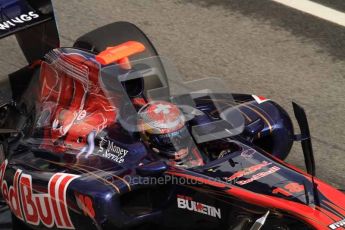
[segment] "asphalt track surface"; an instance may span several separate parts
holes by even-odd
[[[291,103],[292,99],[304,106],[308,114],[317,164],[317,176],[336,186],[345,188],[345,33],[345,28],[268,0],[151,0],[119,0],[59,0],[54,3],[63,46],[71,46],[76,38],[85,33],[100,26],[116,21],[129,21],[139,26],[150,38],[160,54],[175,64],[186,77],[197,78],[208,76],[221,77],[232,92],[242,92],[266,96],[279,103],[293,116]],[[0,76],[22,67],[25,63],[13,37],[0,41]],[[300,145],[296,142],[287,161],[299,167],[304,168]],[[345,2],[341,0],[316,0],[314,1],[345,13]]]

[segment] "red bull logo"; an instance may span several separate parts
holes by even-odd
[[[12,185],[8,185],[7,181],[5,180],[4,176],[8,162],[6,161],[0,166],[0,189],[5,200],[14,215],[21,220],[36,226],[42,224],[49,228],[55,226],[58,228],[69,229],[75,229],[69,215],[66,197],[67,188],[73,180],[79,177],[78,175],[59,173],[54,174],[50,179],[48,185],[48,193],[36,193],[33,188],[31,175],[23,173],[20,169],[15,172]]]

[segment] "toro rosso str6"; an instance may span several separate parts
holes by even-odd
[[[18,41],[28,61],[28,65],[9,75],[1,90],[0,99],[0,188],[3,207],[10,209],[14,229],[142,229],[155,227],[163,229],[345,229],[345,194],[315,177],[315,166],[307,119],[302,106],[292,103],[301,134],[295,134],[290,117],[278,104],[261,96],[231,93],[222,80],[210,77],[185,79],[165,59],[160,57],[146,36],[135,25],[125,22],[117,22],[97,29],[78,38],[72,48],[59,47],[59,39],[50,1],[1,1],[1,37],[15,33]],[[302,171],[284,162],[295,140],[301,142],[305,160],[307,172]]]

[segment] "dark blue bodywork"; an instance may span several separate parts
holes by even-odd
[[[35,107],[39,100],[33,96],[37,89],[44,54],[60,45],[52,7],[50,1],[18,0],[0,0],[0,38],[14,33],[30,65],[10,75],[13,98],[7,102],[1,101],[1,112],[5,111],[5,116],[0,119],[1,134],[0,139],[1,152],[7,159],[0,159],[0,189],[2,196],[12,213],[14,222],[23,223],[34,229],[128,229],[148,226],[160,229],[249,229],[255,221],[269,211],[270,215],[265,226],[277,229],[299,229],[326,228],[335,222],[345,218],[344,194],[307,174],[282,161],[289,154],[295,137],[291,120],[286,111],[273,101],[253,95],[243,94],[227,94],[232,101],[223,101],[224,105],[228,104],[244,117],[243,132],[229,137],[196,144],[206,162],[203,166],[184,168],[174,166],[146,146],[136,130],[130,131],[125,129],[117,122],[108,126],[92,139],[92,144],[99,147],[92,150],[90,143],[84,148],[81,155],[49,150],[40,147],[44,139],[44,130],[38,130],[37,137],[33,138],[33,128],[38,119]],[[207,100],[196,100],[196,109],[204,113],[189,120],[187,126],[208,124],[214,121],[220,120],[220,115],[214,114],[215,104]],[[124,160],[120,162],[105,156],[103,150],[109,147],[126,151]],[[74,53],[88,61],[96,62],[94,53],[71,49]],[[118,72],[114,71],[106,83],[105,88],[116,91],[131,91],[125,87],[112,89],[111,81]],[[140,86],[139,94],[143,94],[145,80],[141,79],[133,87]],[[57,51],[71,53],[69,48],[62,48]],[[27,22],[21,22],[20,16],[25,15]],[[61,143],[55,142],[54,147],[58,148]],[[120,22],[121,28],[129,25]],[[93,44],[83,44],[88,47]],[[330,218],[333,214],[337,218]]]
[[[10,158],[3,180],[10,182],[14,177],[15,172],[19,169],[26,174],[31,175],[34,186],[41,187],[40,193],[48,193],[48,182],[57,173],[80,175],[80,177],[72,181],[69,186],[66,194],[70,217],[75,229],[105,229],[134,227],[146,223],[175,228],[193,229],[204,227],[206,223],[208,229],[218,228],[229,225],[229,218],[220,219],[210,216],[187,212],[176,207],[176,198],[181,195],[193,198],[210,206],[220,208],[223,216],[230,215],[232,208],[226,202],[236,202],[240,205],[248,206],[244,203],[236,201],[235,197],[228,196],[223,202],[198,190],[209,186],[198,184],[195,188],[184,184],[172,183],[172,177],[168,172],[179,170],[166,165],[151,152],[145,146],[136,135],[127,136],[114,130],[108,132],[108,139],[118,146],[129,151],[123,164],[119,164],[96,154],[78,160],[69,154],[57,154],[46,152],[30,147],[25,140],[19,137],[8,146]],[[275,151],[277,157],[286,157],[293,141],[292,124],[284,110],[271,101],[259,104],[249,95],[233,95],[241,110],[246,116],[246,126],[250,126],[254,122],[262,122],[259,130],[252,129],[227,141],[236,146],[232,152],[221,158],[217,159],[218,156],[208,156],[208,162],[204,167],[183,171],[201,178],[226,178],[245,168],[266,161],[281,168],[279,175],[283,180],[276,181],[266,180],[244,186],[248,190],[263,194],[272,194],[272,190],[276,187],[283,186],[285,181],[297,181],[310,184],[303,176],[273,161],[267,151]],[[77,200],[80,195],[89,197],[92,201],[92,206],[95,214],[92,218],[83,211]],[[260,143],[260,138],[269,139],[270,146],[263,142],[262,147],[267,149],[261,151],[255,147],[256,143]],[[212,110],[207,104],[198,104],[203,111]],[[164,178],[168,182],[161,185],[157,182],[157,178]],[[305,196],[293,198],[297,202],[305,202]],[[247,152],[251,151],[247,162],[242,153]],[[208,122],[205,117],[192,122]],[[223,191],[215,187],[210,189],[220,192],[219,197]],[[249,205],[250,208],[260,210],[260,207]],[[229,160],[234,161],[234,167],[229,166]],[[218,179],[223,183],[233,185],[225,180]],[[44,224],[38,224],[39,229],[45,228]],[[191,220],[186,224],[185,219]],[[285,145],[278,143],[283,141]],[[168,217],[174,215],[173,219]],[[214,142],[215,147],[218,142]]]

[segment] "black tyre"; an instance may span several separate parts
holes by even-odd
[[[128,41],[137,41],[141,43],[146,47],[145,51],[130,57],[130,61],[142,59],[150,57],[158,56],[157,52],[153,45],[146,35],[136,26],[128,22],[115,22],[96,29],[78,38],[74,44],[73,47],[84,49],[92,52],[96,54],[102,51],[111,46],[115,46]],[[151,79],[145,79],[145,91],[149,89],[157,88],[162,86],[161,82],[158,77]],[[160,62],[158,65],[161,67],[160,72],[165,73],[163,66]],[[166,81],[166,77],[164,73],[163,75],[164,79],[162,80]]]

